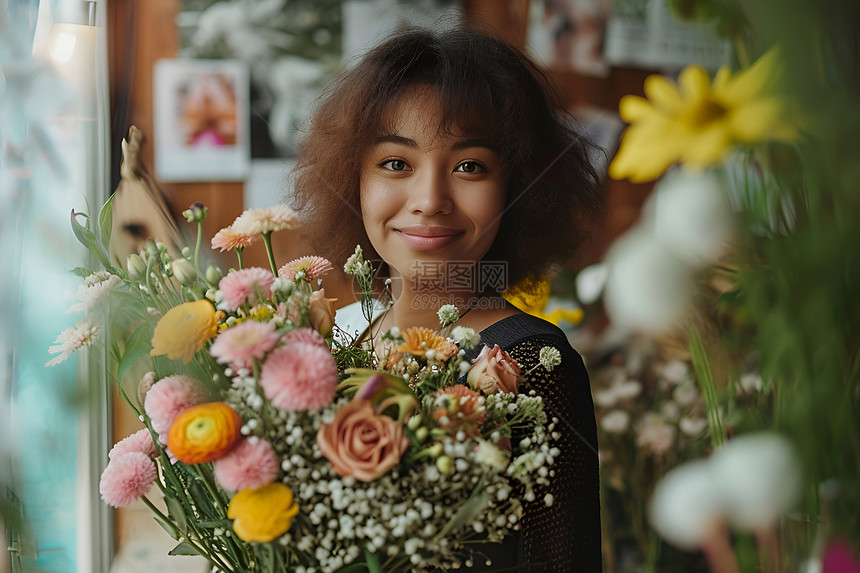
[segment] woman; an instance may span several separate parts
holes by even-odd
[[[419,326],[438,328],[437,311],[442,304],[455,304],[461,313],[457,325],[478,330],[485,345],[501,345],[526,371],[535,365],[540,347],[551,344],[562,352],[562,364],[550,373],[539,369],[529,377],[529,387],[540,394],[562,425],[561,456],[556,461],[550,508],[540,500],[527,507],[518,542],[480,548],[493,559],[489,570],[601,571],[596,432],[588,378],[581,360],[558,327],[522,313],[503,299],[500,292],[524,290],[546,277],[554,266],[570,262],[599,206],[599,181],[588,160],[586,143],[571,127],[543,75],[525,56],[498,40],[473,32],[453,31],[439,34],[413,29],[371,50],[357,65],[337,79],[324,94],[299,153],[295,182],[296,205],[315,225],[314,246],[331,260],[342,263],[358,244],[384,262],[384,272],[391,281],[392,308],[373,324],[374,331]]]

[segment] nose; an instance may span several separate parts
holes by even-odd
[[[435,169],[427,168],[418,173],[410,182],[407,205],[410,212],[414,214],[435,215],[452,213],[453,208],[452,191],[448,172],[444,169]]]

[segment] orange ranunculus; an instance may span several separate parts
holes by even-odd
[[[242,420],[238,413],[228,404],[221,402],[212,402],[191,407],[180,414],[171,425],[168,435],[168,447],[178,460],[186,464],[198,464],[218,459],[230,450],[239,437]]]
[[[435,351],[435,358],[442,361],[446,360],[458,352],[459,348],[454,344],[448,341],[436,332],[426,327],[411,327],[402,332],[404,342],[396,347],[396,351],[408,353],[414,356],[423,357],[429,349]]]
[[[452,435],[461,430],[469,437],[476,437],[481,435],[481,427],[486,419],[486,409],[482,404],[478,393],[461,384],[457,384],[440,389],[435,395],[449,397],[447,408],[440,408],[435,412],[434,417],[441,428],[448,430]]]
[[[397,464],[410,443],[408,438],[404,436],[402,424],[387,416],[375,412],[370,399],[354,399],[338,410],[332,424],[322,424],[317,434],[317,442],[324,456],[328,459],[336,473],[342,477],[351,476],[360,481],[369,482],[379,477]]]
[[[203,347],[204,343],[216,335],[218,328],[218,320],[213,305],[207,300],[203,299],[198,301],[183,303],[169,310],[159,321],[156,326],[153,334],[151,355],[156,356],[166,354],[169,359],[180,359],[186,364],[191,361],[195,353]]]
[[[288,487],[281,483],[276,482],[268,484],[258,488],[242,490],[233,497],[229,504],[227,512],[228,518],[233,519],[233,529],[237,536],[247,542],[268,543],[288,531],[291,526],[293,518],[299,511],[299,507],[294,501],[293,493]]]

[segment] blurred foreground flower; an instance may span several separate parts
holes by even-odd
[[[701,66],[689,65],[680,72],[677,86],[662,76],[652,75],[645,80],[644,88],[647,99],[629,95],[622,98],[619,108],[620,116],[630,125],[623,137],[619,150],[609,169],[610,176],[616,179],[628,178],[635,183],[655,180],[672,165],[679,162],[686,166],[699,169],[718,163],[733,145],[758,143],[770,139],[789,141],[796,139],[798,133],[785,120],[787,103],[773,93],[782,66],[779,50],[771,49],[750,67],[734,75],[725,66],[718,71],[712,82],[707,72]]]
[[[610,270],[605,284],[605,298],[608,311],[614,323],[622,329],[656,332],[665,332],[676,326],[684,316],[693,290],[694,274],[708,264],[716,261],[726,250],[734,229],[734,219],[725,197],[722,181],[712,172],[697,174],[677,170],[666,175],[643,208],[642,220],[614,244],[606,258]]]
[[[781,436],[771,433],[758,433],[735,438],[714,453],[709,460],[692,462],[679,466],[667,473],[655,490],[651,503],[649,517],[656,531],[670,543],[684,549],[704,548],[711,541],[708,537],[721,530],[722,524],[728,524],[741,530],[759,533],[768,529],[783,515],[791,510],[800,495],[803,477],[799,461],[791,443]]]

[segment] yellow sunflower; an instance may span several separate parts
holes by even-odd
[[[797,131],[786,122],[787,101],[776,94],[775,87],[782,64],[778,50],[772,49],[751,66],[734,75],[725,66],[718,71],[712,81],[707,72],[698,65],[688,66],[681,71],[677,85],[658,75],[649,76],[644,83],[645,98],[628,95],[621,99],[619,110],[622,119],[630,124],[622,139],[618,152],[609,169],[610,176],[616,179],[628,178],[635,183],[656,179],[673,164],[679,162],[688,167],[699,169],[718,163],[732,146],[739,144],[752,144],[771,139],[790,141],[797,138]]]

